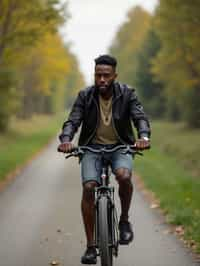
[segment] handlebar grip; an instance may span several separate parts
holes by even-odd
[[[60,146],[58,146],[57,150],[58,152],[69,153],[66,151],[62,151],[64,150],[60,149]],[[73,147],[70,151],[70,153],[75,152],[77,151],[77,147]]]
[[[57,151],[59,152],[63,152],[58,146]]]

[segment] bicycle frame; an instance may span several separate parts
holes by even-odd
[[[101,154],[102,165],[101,174],[101,180],[102,182],[100,186],[96,187],[95,192],[95,244],[96,248],[100,251],[101,263],[102,266],[113,266],[113,255],[116,256],[118,255],[118,248],[119,242],[117,213],[114,202],[114,187],[109,186],[109,163],[105,157],[105,154],[108,153],[114,152],[120,149],[123,149],[123,153],[128,153],[133,155],[138,154],[142,155],[139,151],[135,150],[135,147],[130,145],[120,145],[108,150],[104,148],[97,150],[93,148],[86,146],[82,146],[74,148],[69,155],[64,158],[68,158],[72,156],[82,156],[84,153],[84,151],[90,151],[96,153]]]

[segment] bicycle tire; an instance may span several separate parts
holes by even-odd
[[[101,263],[101,266],[112,266],[113,264],[113,255],[111,243],[111,231],[109,228],[109,214],[112,214],[110,213],[109,212],[109,201],[107,197],[106,196],[102,196],[99,200],[98,205],[98,212],[99,238],[99,247]]]

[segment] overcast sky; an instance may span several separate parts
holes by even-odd
[[[87,82],[89,83],[93,82],[94,64],[94,59],[101,54],[106,53],[115,35],[120,24],[125,21],[128,10],[132,7],[136,5],[140,5],[149,11],[152,12],[154,9],[158,0],[68,0],[69,5],[68,6],[71,15],[71,19],[69,20],[67,24],[62,30],[65,40],[71,42],[71,50],[76,54],[79,61],[81,70],[83,73]]]

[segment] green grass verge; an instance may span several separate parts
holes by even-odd
[[[184,169],[188,170],[193,176],[200,177],[200,163],[199,159],[200,153],[200,129],[190,129],[183,123],[158,122],[153,122],[152,127],[153,135],[152,133],[153,145],[155,146],[161,151],[166,154],[167,154],[171,157],[176,158],[180,163]]]
[[[15,120],[12,122],[10,130],[4,135],[0,135],[0,181],[4,180],[9,173],[14,170],[19,166],[23,164],[29,159],[39,150],[46,144],[50,141],[51,138],[55,136],[58,131],[61,127],[63,119],[60,114],[60,116],[36,116],[31,119],[27,121],[19,120]]]
[[[197,171],[190,171],[191,164],[184,164],[187,159],[186,150],[190,149],[191,162],[197,166],[196,160],[199,156],[196,159],[198,146],[196,147],[197,143],[195,140],[197,137],[197,131],[191,132],[192,131],[184,132],[184,137],[179,135],[182,125],[175,125],[175,130],[173,125],[169,123],[153,123],[152,148],[150,151],[146,151],[143,158],[136,158],[136,170],[142,177],[147,187],[152,190],[160,201],[161,208],[165,210],[168,222],[177,225],[183,225],[185,229],[185,238],[189,240],[195,240],[197,244],[197,249],[200,253],[200,178],[196,176]],[[192,153],[191,145],[195,151]],[[179,142],[180,139],[184,139],[184,141]],[[172,148],[166,149],[167,146]]]

